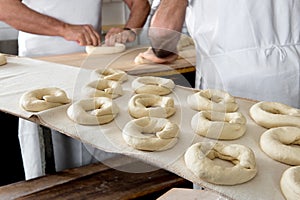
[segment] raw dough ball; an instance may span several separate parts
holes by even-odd
[[[296,126],[300,127],[300,110],[281,103],[275,102],[266,102],[262,101],[255,104],[250,108],[250,114],[253,119],[257,124],[266,128],[270,128],[284,126]]]
[[[117,115],[119,111],[119,109],[117,105],[110,99],[106,97],[94,97],[96,98],[83,99],[76,102],[71,105],[67,110],[67,114],[71,120],[72,119],[75,122],[79,124],[86,125],[99,125],[108,123],[112,121]]]
[[[119,43],[115,43],[115,46],[106,46],[105,44],[101,46],[86,46],[86,50],[87,54],[103,54],[101,55],[109,54],[120,53],[125,51],[126,50],[126,46],[123,44]]]
[[[119,82],[115,81],[108,80],[104,79],[100,79],[100,80],[93,81],[91,82],[83,88],[83,92],[85,93],[87,97],[101,97],[116,98],[122,95],[123,95],[123,90],[121,85]]]
[[[174,106],[174,102],[173,98],[169,97],[163,97],[158,95],[150,94],[137,94],[132,97],[131,98],[128,104],[128,109],[131,116],[135,118],[139,118],[148,116],[149,117],[154,117],[167,118],[171,116],[176,112],[176,108]]]
[[[284,171],[281,178],[280,183],[281,190],[287,200],[296,200],[300,199],[300,166],[294,166],[296,167],[291,167]]]
[[[174,123],[173,123],[167,119],[162,118],[148,117],[142,117],[144,118],[135,119],[131,121],[126,124],[123,130],[122,135],[127,144],[131,146],[136,149],[148,151],[163,151],[171,148],[177,143],[178,139],[179,131],[179,127]]]
[[[246,118],[242,114],[238,112],[230,113],[219,112],[209,111],[201,111],[194,115],[191,121],[191,125],[196,134],[206,137],[215,139],[230,140],[236,139],[240,137],[245,134],[246,128]]]
[[[70,102],[70,99],[68,98],[66,93],[62,89],[54,87],[49,87],[51,88],[44,88],[32,90],[25,93],[21,96],[20,101],[20,106],[27,111],[36,112],[45,110],[66,104]]]
[[[7,60],[5,55],[0,53],[0,66],[3,65],[7,64]]]
[[[272,128],[266,131],[261,135],[260,140],[260,145],[263,151],[273,159],[286,164],[293,165],[300,165],[300,147],[299,149],[300,141],[300,128],[294,127],[287,127],[289,126],[285,127]]]
[[[158,77],[148,76],[144,76],[142,77],[138,77],[132,81],[132,87],[135,92],[139,94],[145,93],[146,94],[166,95],[171,93],[175,86],[175,83],[170,79]]]
[[[256,175],[257,171],[256,165],[255,156],[252,150],[245,146],[237,144],[233,144],[227,145],[217,142],[200,142],[195,144],[188,148],[184,156],[185,163],[188,169],[190,170],[199,178],[210,183],[221,185],[234,185],[243,183],[248,181],[252,179]],[[216,157],[233,163],[235,165],[232,167],[228,167],[224,166],[213,161]]]
[[[124,82],[124,81],[128,80],[128,78],[127,73],[121,70],[109,68],[104,68],[106,69],[97,69],[92,72],[92,76],[96,77],[98,79],[103,79],[116,81],[120,82]]]
[[[199,111],[204,110],[209,110],[223,112],[235,112],[238,108],[238,104],[235,102],[235,98],[228,93],[224,91],[215,89],[205,89],[207,90],[202,90],[187,97],[187,101],[190,107],[195,110]]]

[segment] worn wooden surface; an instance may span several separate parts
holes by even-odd
[[[121,199],[155,199],[173,187],[192,188],[192,183],[170,172],[160,169],[151,170],[148,172],[139,173],[129,172],[114,169],[121,169],[120,166],[124,169],[141,163],[136,161],[124,165],[114,164],[115,168],[109,167],[103,164],[99,163],[89,165],[78,168],[70,169],[50,175],[48,175],[27,181],[23,181],[0,187],[0,197],[4,199],[44,199],[100,199],[104,200]]]

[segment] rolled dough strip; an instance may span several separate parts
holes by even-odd
[[[86,53],[90,55],[91,54],[103,54],[101,55],[109,54],[120,53],[124,51],[125,51],[126,47],[124,44],[119,43],[115,43],[115,46],[108,46],[104,45],[100,46],[86,46]]]

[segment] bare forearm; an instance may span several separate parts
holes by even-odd
[[[187,3],[187,0],[162,0],[160,4],[151,21],[149,32],[150,41],[154,52],[157,56],[162,58],[171,55],[172,53],[176,53],[176,49],[177,43],[180,38],[182,27],[185,19],[185,15]]]
[[[53,18],[39,13],[32,10],[18,0],[0,0],[0,20],[19,30],[31,33],[54,36],[62,36],[63,30],[66,24]]]
[[[150,11],[150,6],[148,0],[124,0],[125,4],[126,3],[130,10],[130,14],[129,18],[126,23],[125,27],[130,28],[142,28],[146,21],[149,13]]]

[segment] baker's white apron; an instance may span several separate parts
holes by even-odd
[[[204,0],[189,0],[186,16],[186,23],[190,34],[195,40],[197,53],[196,87],[203,89],[210,88],[215,88],[222,89],[236,96],[257,100],[274,101],[282,102],[295,107],[300,107],[300,0]]]
[[[70,1],[64,0],[26,0],[22,2],[29,7],[41,13],[52,16],[63,21],[74,24],[92,24],[100,34],[101,24],[101,0],[74,0]],[[78,167],[92,162],[96,162],[100,159],[105,159],[114,155],[95,149],[76,140],[66,136],[58,132],[52,130],[52,136],[56,170],[59,171],[68,168]],[[19,138],[25,174],[25,178],[28,180],[39,176],[44,175],[43,153],[38,132],[38,125],[23,119],[19,119]],[[19,35],[19,55],[32,57],[37,56],[41,56],[70,53],[84,51],[84,47],[79,46],[76,42],[67,41],[60,37],[44,36],[20,32]],[[95,160],[93,155],[97,155]]]

